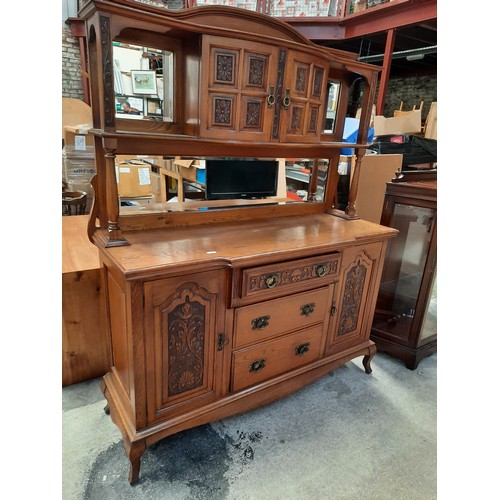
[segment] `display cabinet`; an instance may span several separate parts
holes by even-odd
[[[370,338],[376,343],[378,350],[387,352],[402,359],[409,369],[416,369],[421,359],[437,351],[437,181],[435,172],[417,172],[403,173],[387,185],[384,207],[381,219],[382,224],[398,229],[399,235],[390,242],[386,256]]]
[[[130,466],[129,483],[138,481],[141,455],[148,446],[179,431],[255,408],[291,393],[360,355],[367,374],[376,349],[369,336],[387,241],[398,233],[395,229],[361,220],[356,213],[356,195],[379,68],[356,61],[356,55],[315,45],[282,21],[257,13],[229,7],[200,7],[177,12],[131,0],[92,0],[84,3],[78,15],[86,20],[97,175],[92,181],[96,194],[87,233],[100,252],[106,328],[111,337],[113,364],[102,383],[111,417],[121,431]],[[268,193],[264,196],[214,199],[213,193],[203,199],[172,203],[150,203],[124,207],[119,204],[115,163],[117,155],[197,158],[204,161],[243,159],[249,169],[267,162],[274,169],[282,158],[307,159],[310,165],[308,196],[300,199]],[[357,143],[341,143],[349,92],[353,83],[361,78],[365,84]],[[345,211],[334,204],[337,187],[339,154],[342,147],[354,147],[357,165]],[[165,108],[129,116],[117,111],[116,98],[135,89]],[[130,76],[141,78],[128,88],[126,60],[116,62],[127,49],[142,56]],[[336,89],[334,120],[327,111],[331,86]],[[161,74],[150,62],[149,55],[164,54]]]

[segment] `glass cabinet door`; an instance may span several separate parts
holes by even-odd
[[[409,339],[415,315],[434,227],[436,216],[436,209],[395,203],[389,226],[399,230],[399,235],[390,242],[387,253],[374,317],[373,328],[401,339]],[[429,297],[424,320],[426,337],[436,333],[437,287],[434,273],[432,290]]]
[[[437,334],[437,270],[435,270],[432,280],[431,291],[427,301],[422,324],[420,338],[420,342],[431,336]]]

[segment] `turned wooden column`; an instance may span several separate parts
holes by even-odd
[[[345,214],[351,218],[358,218],[356,211],[356,202],[358,189],[361,170],[362,162],[365,152],[364,148],[356,149],[355,148],[356,157],[354,169],[354,172],[352,176],[349,190],[348,201],[345,211]]]
[[[116,175],[115,160],[115,150],[106,148],[104,149],[105,163],[106,191],[106,209],[108,218],[107,222],[108,234],[108,240],[105,246],[107,247],[128,245],[129,243],[122,236],[119,224],[119,201]]]
[[[318,170],[319,168],[318,163],[318,159],[315,159],[311,170],[310,179],[308,189],[308,201],[312,202],[316,202],[317,187],[318,181]]]

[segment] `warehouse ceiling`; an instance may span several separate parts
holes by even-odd
[[[395,33],[395,40],[392,59],[390,77],[400,77],[430,75],[437,75],[437,20],[433,19],[418,24],[396,28]],[[387,36],[387,32],[379,32],[357,38],[327,41],[323,40],[316,43],[326,46],[358,53],[359,60],[382,66]]]

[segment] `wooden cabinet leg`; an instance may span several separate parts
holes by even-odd
[[[371,374],[372,372],[371,365],[371,361],[376,353],[377,351],[375,344],[374,346],[370,346],[368,354],[364,356],[363,361],[363,365],[367,374]]]
[[[124,444],[130,463],[129,473],[128,480],[130,485],[135,484],[139,478],[141,457],[144,452],[146,447],[144,441],[141,441],[128,445],[125,442]]]

